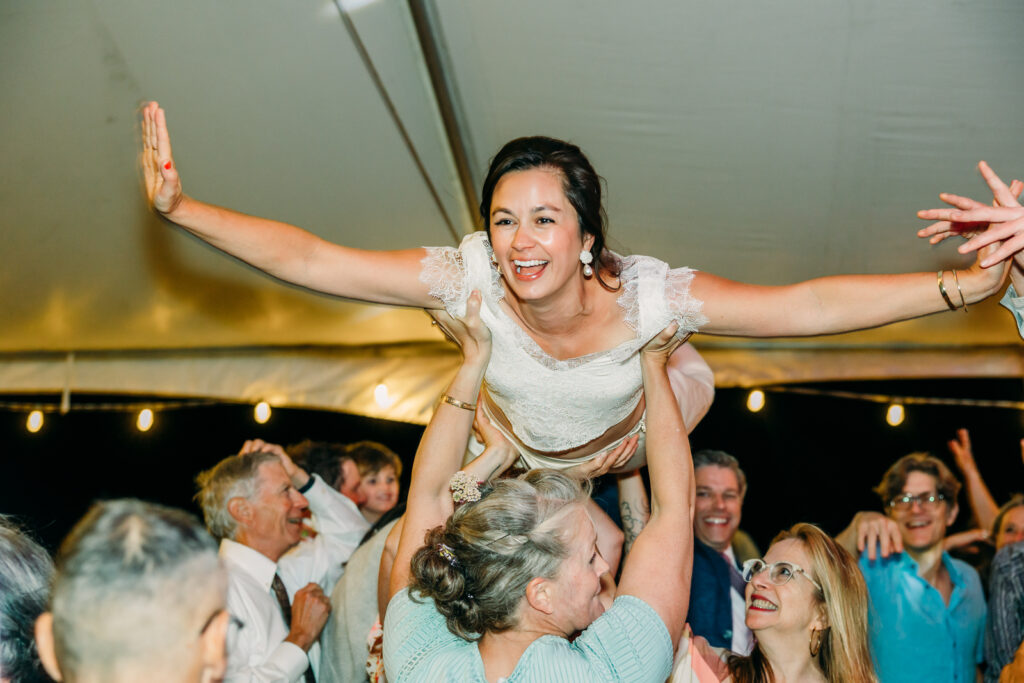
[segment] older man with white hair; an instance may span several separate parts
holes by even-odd
[[[228,572],[228,610],[245,625],[228,631],[228,668],[224,681],[285,681],[309,683],[316,680],[320,664],[319,638],[331,608],[325,593],[331,590],[330,580],[340,574],[339,569],[356,547],[369,526],[354,503],[315,475],[311,476],[293,462],[280,446],[250,440],[238,455],[230,456],[197,477],[199,500],[209,531],[220,540],[220,555]],[[318,526],[316,538],[303,540],[303,524],[307,507],[315,514]]]
[[[160,681],[170,683],[205,683],[221,679],[225,669],[225,638],[229,616],[225,609],[226,577],[217,557],[216,544],[191,514],[138,500],[118,500],[96,504],[74,528],[63,543],[58,555],[49,612],[43,613],[36,622],[36,639],[40,658],[51,677],[72,683],[136,683],[140,681]]]

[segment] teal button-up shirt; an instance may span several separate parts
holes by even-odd
[[[917,562],[904,552],[869,561],[865,550],[859,562],[870,596],[869,623],[870,640],[880,683],[919,683],[924,682],[975,683],[976,665],[983,661],[986,604],[979,578],[975,569],[943,552],[942,560],[952,580],[953,590],[947,606],[938,590],[919,576]]]
[[[1012,313],[1016,320],[1021,336],[1024,337],[1024,297],[1018,296],[1012,283],[1006,291],[1000,303]]]

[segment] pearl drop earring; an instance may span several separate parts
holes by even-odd
[[[593,269],[590,264],[593,262],[593,256],[591,252],[583,248],[580,253],[579,258],[583,264],[583,275],[590,278],[593,274]]]

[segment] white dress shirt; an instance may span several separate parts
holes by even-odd
[[[730,598],[732,613],[733,634],[730,648],[733,652],[745,656],[749,655],[753,647],[753,635],[750,629],[745,625],[745,616],[746,612],[745,595],[739,593],[734,587],[730,586]],[[730,545],[724,552],[734,567],[737,563],[735,555]]]
[[[320,672],[320,644],[314,643],[307,654],[299,647],[285,640],[288,630],[271,586],[275,572],[279,575],[292,602],[297,591],[311,582],[319,583],[329,595],[332,588],[327,582],[340,574],[338,568],[349,558],[369,526],[353,502],[327,485],[317,476],[313,474],[314,484],[304,493],[318,522],[318,535],[312,539],[305,539],[282,556],[276,564],[258,551],[228,539],[222,540],[219,553],[228,573],[227,608],[244,626],[229,628],[227,643],[228,666],[224,681],[247,681],[271,683],[301,683],[305,669],[312,664],[314,675]]]

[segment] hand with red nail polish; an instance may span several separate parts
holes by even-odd
[[[173,164],[171,148],[164,110],[154,101],[144,105],[142,112],[142,144],[141,161],[148,200],[155,210],[164,215],[170,214],[181,204],[183,196],[180,179]]]

